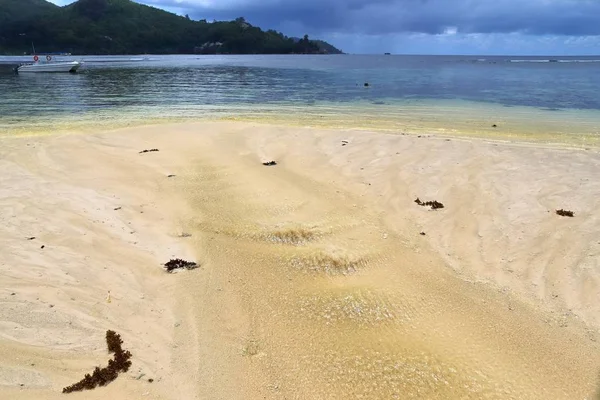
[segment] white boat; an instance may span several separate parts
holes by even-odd
[[[71,61],[67,62],[37,62],[30,64],[25,64],[18,67],[17,70],[18,73],[29,73],[66,72],[70,72],[75,73],[82,65],[82,63],[75,61]]]

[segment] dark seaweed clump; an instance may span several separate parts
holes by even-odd
[[[186,269],[190,270],[194,269],[198,267],[198,264],[194,262],[188,261],[181,259],[171,259],[170,261],[165,264],[164,265],[167,271],[167,272],[171,272],[175,270],[176,269]]]
[[[434,201],[430,201],[422,202],[418,197],[415,201],[415,203],[421,206],[430,206],[432,210],[444,208],[444,206],[442,203],[435,200]]]
[[[140,154],[145,153],[153,152],[157,152],[160,150],[155,148],[153,149],[146,149],[139,152]]]
[[[574,217],[574,212],[572,211],[561,209],[557,210],[556,209],[556,214],[561,216],[570,217]]]
[[[273,166],[277,165],[277,162],[275,161],[270,161],[266,162],[261,163],[265,166]]]
[[[127,372],[131,366],[131,354],[128,350],[123,350],[121,346],[123,342],[119,334],[109,329],[106,333],[106,340],[109,353],[114,353],[114,357],[108,361],[108,366],[103,368],[96,367],[92,374],[86,374],[82,380],[70,386],[63,388],[62,393],[69,393],[86,390],[91,390],[99,386],[105,386],[116,379],[120,372]]]

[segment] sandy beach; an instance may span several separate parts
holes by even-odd
[[[5,399],[449,399],[595,399],[600,397],[600,155],[597,149],[585,150],[425,135],[406,135],[356,130],[333,130],[234,122],[205,122],[140,127],[88,134],[0,137],[0,277],[0,398]],[[61,390],[108,361],[105,331],[116,330],[132,355],[132,368],[104,388],[64,395]],[[173,257],[199,262],[199,269],[170,274],[161,266]],[[443,202],[444,208],[435,210],[415,204],[414,199]],[[556,209],[573,210],[574,218],[557,216]]]

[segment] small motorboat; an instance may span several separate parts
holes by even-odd
[[[65,61],[53,62],[51,56],[47,56],[45,62],[40,61],[37,55],[34,58],[34,62],[29,64],[24,64],[16,68],[17,73],[31,73],[54,72],[68,72],[75,73],[83,64],[77,61]]]

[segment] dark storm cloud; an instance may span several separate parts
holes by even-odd
[[[276,27],[295,26],[311,32],[331,32],[357,34],[419,33],[436,34],[455,28],[461,33],[510,33],[515,32],[534,35],[600,35],[600,0],[370,0],[183,0],[142,0],[142,2],[160,7],[176,8],[188,13],[195,18],[220,19],[232,19],[242,15],[251,23],[264,27]]]

